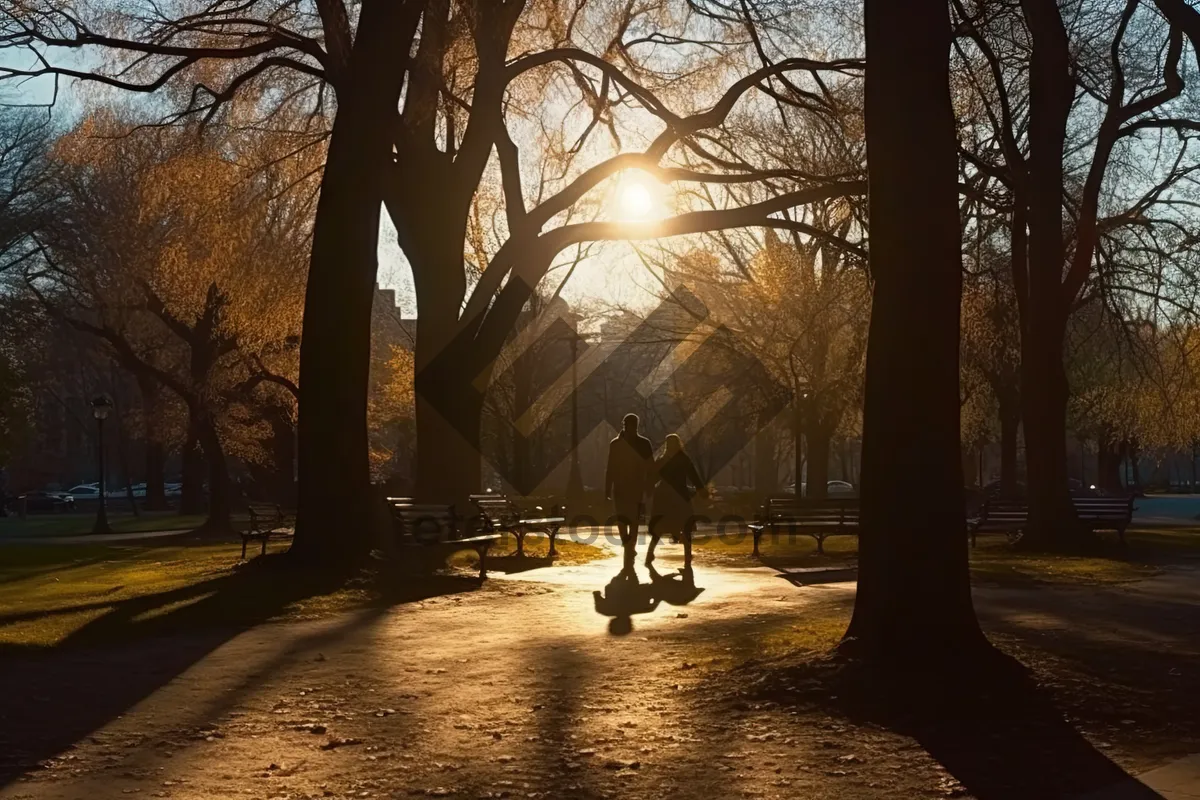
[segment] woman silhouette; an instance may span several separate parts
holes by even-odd
[[[683,449],[681,437],[670,433],[665,439],[662,454],[655,462],[654,466],[659,479],[654,490],[650,529],[651,537],[646,558],[647,567],[654,559],[655,548],[662,535],[681,535],[685,549],[685,565],[691,562],[692,534],[695,522],[691,499],[693,492],[689,487],[689,482],[702,497],[705,492],[704,484],[690,458]]]

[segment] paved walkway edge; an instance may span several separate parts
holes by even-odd
[[[67,536],[53,536],[0,538],[0,545],[9,544],[82,544],[115,543],[159,538],[186,534],[192,532],[195,528],[108,534],[87,534]]]

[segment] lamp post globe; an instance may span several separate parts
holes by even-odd
[[[113,408],[113,402],[106,394],[100,394],[91,401],[92,413],[97,422],[97,458],[99,478],[99,505],[93,530],[94,534],[106,534],[112,532],[107,519],[107,490],[104,436],[104,423]]]

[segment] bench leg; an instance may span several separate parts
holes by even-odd
[[[752,530],[753,544],[753,550],[752,555],[756,558],[760,556],[759,547],[759,542],[764,529]]]
[[[246,553],[248,541],[249,537],[242,535],[242,544],[241,561],[246,561]]]
[[[480,580],[485,580],[487,577],[486,564],[487,552],[489,548],[488,546],[480,546],[476,548],[479,558],[479,574]]]
[[[552,558],[557,555],[556,544],[556,538],[561,527],[556,525],[549,532],[549,547],[548,556]]]
[[[267,552],[267,546],[269,539],[269,534],[265,534],[262,538],[262,542],[261,555],[265,556]]]
[[[513,530],[517,540],[517,546],[516,557],[523,558],[525,554],[523,545],[526,532],[523,528],[518,527]]]
[[[823,543],[824,537],[820,536],[814,536],[817,544],[817,555],[824,555]]]

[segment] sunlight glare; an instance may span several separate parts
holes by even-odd
[[[645,223],[657,221],[666,215],[663,193],[665,187],[651,175],[635,169],[622,175],[615,193],[614,213],[617,218],[628,223]]]
[[[649,189],[642,183],[633,183],[624,188],[621,197],[621,206],[626,215],[634,219],[643,219],[649,216],[654,204]]]

